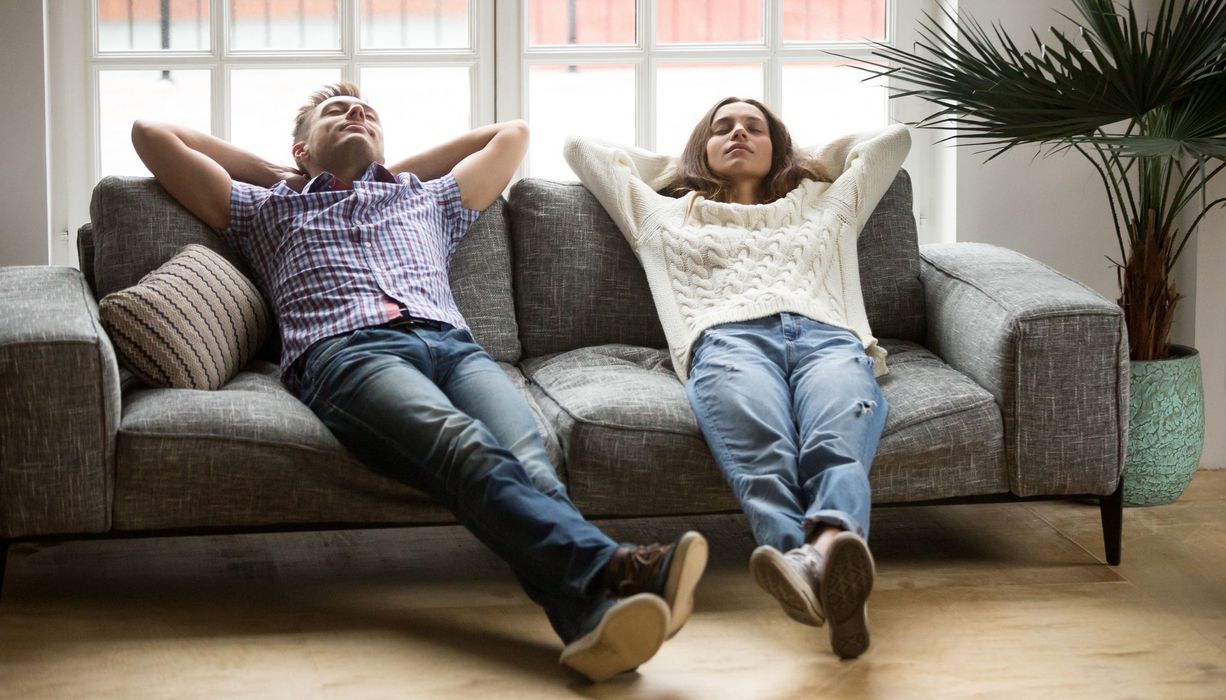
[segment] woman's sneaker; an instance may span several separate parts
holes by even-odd
[[[810,545],[806,544],[784,553],[768,545],[762,545],[755,549],[750,558],[750,571],[759,586],[778,601],[786,614],[794,620],[810,626],[822,626],[824,618],[818,596],[817,589],[821,574],[822,556]]]
[[[632,671],[655,655],[664,642],[669,628],[669,610],[662,598],[654,594],[644,593],[624,598],[609,608],[593,630],[564,648],[560,661],[597,683],[624,672]]]
[[[872,590],[875,576],[875,566],[867,545],[861,537],[851,532],[841,532],[834,539],[822,565],[818,590],[821,607],[830,625],[831,648],[835,654],[844,659],[856,658],[868,649],[870,641],[866,610],[866,602]]]

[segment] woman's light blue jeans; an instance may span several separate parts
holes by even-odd
[[[299,396],[358,459],[373,469],[422,490],[449,509],[459,521],[510,565],[528,595],[544,608],[556,632],[568,644],[594,627],[614,601],[586,590],[618,546],[582,516],[569,499],[548,458],[528,406],[510,380],[467,331],[438,323],[436,328],[372,327],[322,341],[307,351]]]
[[[749,321],[716,326],[706,330],[696,347],[686,388],[700,427],[718,465],[741,504],[757,542],[787,551],[802,545],[820,524],[834,525],[868,538],[871,501],[868,473],[887,417],[888,405],[873,374],[873,362],[856,336],[847,330],[788,313]]]

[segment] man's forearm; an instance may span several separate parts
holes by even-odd
[[[435,179],[452,171],[458,163],[468,156],[481,150],[501,131],[507,127],[507,123],[496,123],[474,129],[446,142],[390,166],[389,170],[395,174],[403,172],[411,172],[423,181]]]
[[[180,139],[187,147],[199,152],[215,161],[235,180],[263,187],[269,187],[293,174],[287,168],[272,163],[216,137],[189,128],[171,124],[150,124],[146,128],[161,129]]]

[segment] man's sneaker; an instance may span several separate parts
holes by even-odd
[[[834,653],[844,659],[855,658],[868,649],[870,639],[867,621],[866,602],[872,590],[875,576],[875,568],[872,556],[863,539],[851,532],[841,532],[835,537],[825,558],[818,589],[822,609],[830,624],[831,647]]]
[[[794,620],[812,626],[822,626],[824,619],[817,592],[817,588],[821,573],[822,556],[810,545],[806,544],[784,553],[768,545],[758,546],[751,555],[750,570],[757,584],[778,601],[786,614]]]
[[[620,546],[601,573],[600,586],[611,597],[622,598],[643,593],[651,593],[663,598],[670,611],[670,621],[667,638],[674,637],[691,615],[694,602],[694,592],[706,566],[708,555],[707,541],[701,534],[689,530],[671,545]]]
[[[669,609],[661,598],[652,594],[639,594],[621,600],[609,608],[593,630],[565,647],[560,658],[561,663],[574,669],[594,682],[601,682],[620,673],[631,671],[654,656],[664,642],[669,625]]]

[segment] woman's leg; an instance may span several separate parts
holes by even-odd
[[[829,624],[831,648],[841,658],[856,658],[868,648],[870,637],[865,606],[873,586],[875,567],[865,541],[868,535],[871,500],[868,474],[889,410],[873,373],[873,364],[856,337],[845,330],[801,318],[797,319],[796,364],[792,376],[793,398],[800,440],[800,479],[806,499],[805,533],[819,559],[820,576],[817,591],[822,611]]]
[[[805,533],[810,542],[822,525],[832,526],[868,537],[871,502],[868,474],[887,417],[888,405],[873,374],[873,362],[865,353],[859,340],[849,331],[797,317],[799,329],[796,345],[796,365],[790,378],[799,438],[799,479],[805,502]]]
[[[803,541],[803,499],[797,479],[796,435],[789,390],[784,368],[784,347],[778,316],[742,323],[722,325],[708,330],[696,347],[686,389],[699,425],[720,469],[740,502],[757,542],[785,551],[799,546]]]

